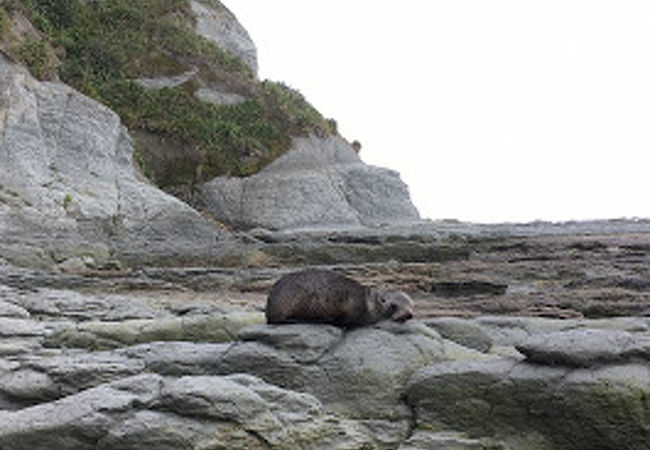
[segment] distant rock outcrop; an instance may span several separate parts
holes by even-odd
[[[408,189],[396,171],[364,164],[348,143],[338,136],[323,138],[313,136],[296,139],[290,151],[270,164],[257,174],[246,178],[218,177],[200,187],[200,198],[203,206],[220,220],[246,228],[261,227],[271,229],[323,228],[351,228],[367,226],[373,227],[417,222],[421,217],[410,199]]]
[[[101,266],[114,257],[128,261],[151,262],[171,257],[194,258],[214,252],[218,233],[214,226],[186,204],[137,178],[132,163],[133,144],[116,113],[61,83],[38,82],[23,68],[0,56],[0,114],[2,121],[0,128],[0,249],[4,258],[24,265],[47,267],[58,264],[66,266]]]

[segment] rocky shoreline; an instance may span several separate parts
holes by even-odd
[[[480,233],[453,236],[348,234],[251,236],[257,252],[273,255],[273,246],[292,245],[284,264],[250,267],[155,267],[76,274],[35,270],[0,263],[0,448],[6,450],[34,448],[81,449],[195,448],[264,449],[534,449],[645,449],[650,435],[648,396],[650,389],[650,324],[647,279],[650,234],[634,233],[557,233],[510,236]],[[305,255],[355,253],[361,246],[367,250],[356,254],[377,255],[403,247],[429,249],[431,260],[401,262],[402,249],[389,258],[356,263],[336,261],[323,265],[371,284],[390,284],[413,293],[418,318],[406,325],[385,323],[353,330],[317,325],[264,326],[263,310],[266,290],[281,275],[305,264]]]
[[[445,449],[449,448],[556,449],[645,449],[650,434],[647,398],[650,376],[650,317],[636,317],[559,319],[480,315],[471,319],[445,316],[420,318],[405,325],[385,323],[353,330],[317,325],[264,326],[263,293],[192,289],[177,281],[206,276],[200,269],[176,271],[183,278],[163,281],[161,269],[144,270],[135,277],[140,285],[121,277],[112,285],[83,277],[31,271],[3,265],[0,280],[0,448],[8,450],[33,448],[80,449],[196,448],[263,449]],[[142,283],[147,272],[151,284]],[[279,269],[265,269],[277,275]]]
[[[145,266],[131,268],[120,266],[90,267],[82,263],[56,266],[57,272],[15,267],[7,263],[0,265],[0,283],[19,288],[45,287],[123,291],[218,291],[262,294],[282,275],[304,266],[330,268],[369,284],[386,284],[406,290],[417,300],[420,318],[448,315],[468,317],[487,314],[501,314],[567,318],[585,317],[650,316],[650,222],[622,220],[559,225],[548,224],[510,225],[490,225],[425,223],[408,227],[338,231],[273,232],[259,229],[246,232],[222,233],[232,258],[226,264],[177,266]]]

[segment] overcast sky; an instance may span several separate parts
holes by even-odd
[[[367,163],[396,169],[409,186],[413,200],[424,217],[486,222],[635,217],[650,217],[650,1],[600,0],[404,0],[400,2],[377,0],[223,0],[247,29],[257,45],[261,77],[284,82],[302,92],[325,116],[336,119],[343,137],[362,142],[361,156]]]

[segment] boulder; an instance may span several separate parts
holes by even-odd
[[[419,368],[436,361],[482,358],[487,356],[444,340],[435,332],[418,323],[397,324],[383,322],[375,326],[345,331],[331,325],[262,325],[244,329],[240,334],[241,341],[235,342],[221,360],[219,367],[220,373],[250,373],[278,386],[313,394],[330,410],[347,417],[402,422],[405,426],[411,414],[401,399],[410,376]]]
[[[169,450],[182,448],[275,449],[338,449],[377,448],[369,436],[360,432],[359,424],[330,416],[324,412],[318,400],[311,395],[292,392],[267,384],[256,378],[246,375],[235,375],[227,377],[203,376],[168,378],[153,374],[144,374],[105,384],[56,401],[14,411],[0,411],[0,447],[7,450],[84,449],[103,450],[146,449]]]
[[[407,186],[402,182],[397,172],[364,164],[348,143],[338,136],[323,138],[312,136],[295,139],[291,150],[267,166],[257,174],[244,178],[217,177],[199,187],[199,201],[220,220],[246,228],[259,227],[276,230],[306,228],[354,228],[413,223],[420,219],[418,212],[410,199]]]
[[[246,98],[238,94],[207,88],[200,88],[195,91],[194,95],[203,102],[218,105],[233,105],[245,102]]]
[[[217,373],[217,368],[220,360],[230,347],[231,343],[177,342],[151,342],[123,348],[116,350],[116,354],[141,362],[147,371],[167,376],[200,375],[207,375]]]
[[[108,352],[84,353],[63,353],[55,352],[47,356],[35,355],[26,355],[17,359],[18,365],[0,375],[0,396],[5,396],[10,398],[17,404],[24,406],[52,401],[107,382],[141,373],[144,368],[143,361]]]
[[[458,361],[435,364],[416,372],[407,386],[407,400],[414,409],[417,429],[440,431],[461,431],[473,439],[485,439],[502,443],[509,450],[582,450],[646,449],[650,438],[650,408],[646,400],[649,392],[650,368],[648,364],[630,363],[580,368],[538,365],[506,358],[492,360]]]
[[[580,367],[590,367],[599,364],[630,362],[637,360],[646,364],[650,362],[650,333],[630,333],[625,331],[611,330],[577,329],[578,330],[561,331],[532,336],[517,347],[518,351],[525,355],[527,360],[531,362],[548,365],[560,365]]]

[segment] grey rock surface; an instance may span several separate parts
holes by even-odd
[[[0,449],[105,449],[176,448],[444,450],[461,449],[546,450],[583,450],[644,449],[650,437],[648,319],[643,317],[558,320],[524,317],[479,317],[472,320],[441,318],[425,322],[380,322],[374,326],[347,330],[327,325],[304,324],[243,326],[246,320],[227,324],[225,317],[262,319],[262,312],[214,298],[216,291],[199,297],[186,291],[121,292],[34,286],[40,282],[79,283],[78,277],[63,274],[40,277],[33,271],[13,271],[4,263],[0,280],[0,298],[9,314],[0,317]],[[498,348],[511,348],[514,356],[490,355]],[[432,326],[455,341],[444,339]]]
[[[178,342],[167,341],[165,342],[151,342],[123,348],[116,350],[116,354],[141,362],[148,371],[167,376],[198,375],[207,375],[217,373],[220,359],[230,347],[231,343]]]
[[[312,137],[296,139],[290,151],[274,161],[258,173],[246,178],[218,177],[200,186],[201,203],[220,220],[248,228],[262,227],[275,230],[309,228],[355,228],[414,223],[421,219],[410,199],[407,187],[396,172],[364,164],[348,143],[336,135],[326,138]]]
[[[101,348],[114,348],[146,342],[161,341],[189,341],[218,342],[233,341],[238,331],[246,326],[264,322],[263,313],[251,312],[235,312],[226,314],[194,315],[183,317],[177,317],[150,319],[135,319],[112,322],[102,321],[83,322],[60,327],[50,335],[46,345],[96,349]]]
[[[257,50],[255,45],[245,28],[241,25],[233,14],[218,0],[191,0],[191,7],[196,19],[196,32],[207,39],[213,41],[221,48],[241,58],[244,62],[251,70],[254,75],[257,75]]]
[[[588,367],[606,363],[617,363],[637,361],[650,362],[650,333],[637,333],[633,334],[626,331],[583,329],[581,330],[562,331],[532,336],[516,348],[531,362],[552,365],[561,365],[581,367]]]
[[[140,374],[144,368],[144,364],[140,361],[109,352],[101,352],[89,353],[75,352],[65,353],[53,352],[47,355],[27,355],[13,359],[20,365],[0,376],[0,393],[13,399],[14,402],[20,402],[24,405],[53,401],[95,386],[118,379]]]
[[[0,410],[0,447],[8,450],[37,449],[132,449],[224,448],[224,442],[229,449],[278,449],[373,448],[371,439],[361,433],[355,423],[338,419],[324,413],[318,400],[312,396],[284,390],[247,375],[235,375],[228,377],[185,377],[171,379],[152,374],[146,374],[127,378],[84,391],[57,401],[10,412]]]
[[[459,361],[436,364],[420,370],[411,379],[407,388],[409,402],[415,409],[418,428],[456,430],[464,432],[474,438],[492,439],[503,442],[511,450],[591,449],[598,450],[623,448],[637,450],[645,449],[650,438],[650,408],[644,400],[650,387],[650,366],[646,364],[616,364],[587,369],[550,366],[518,362],[511,359],[496,359],[483,361]]]
[[[497,442],[491,439],[473,439],[462,433],[452,432],[436,432],[416,430],[397,450],[509,450],[503,443]]]
[[[0,317],[28,318],[30,313],[25,309],[19,306],[0,300]]]
[[[179,75],[170,77],[144,78],[135,79],[135,82],[143,87],[150,89],[154,89],[171,88],[179,86],[187,82],[198,74],[198,69],[195,68]]]
[[[482,358],[486,356],[469,349],[459,350],[453,343],[441,339],[439,335],[426,327],[416,323],[394,324],[384,322],[372,327],[366,327],[344,332],[339,328],[328,325],[266,325],[245,329],[240,334],[241,341],[235,343],[222,358],[219,369],[226,373],[246,372],[260,377],[266,381],[287,388],[312,393],[331,410],[349,417],[393,421],[406,421],[410,412],[400,400],[409,377],[418,368],[433,362],[453,359]]]
[[[59,266],[63,270],[96,269],[110,263],[113,258],[135,263],[160,261],[172,257],[179,259],[208,259],[220,253],[227,245],[217,246],[220,235],[211,223],[190,207],[137,178],[132,161],[133,144],[117,115],[105,107],[62,84],[35,81],[26,71],[0,55],[0,113],[4,119],[0,135],[0,248],[5,259],[23,265],[41,267]]]
[[[220,91],[215,89],[205,88],[198,88],[193,95],[204,102],[213,104],[218,105],[233,105],[241,103],[245,101],[245,97],[238,94]]]
[[[426,320],[426,324],[437,331],[443,338],[448,339],[466,347],[475,349],[482,352],[488,352],[491,348],[493,344],[492,338],[489,335],[481,326],[471,321],[450,317],[440,317]]]

